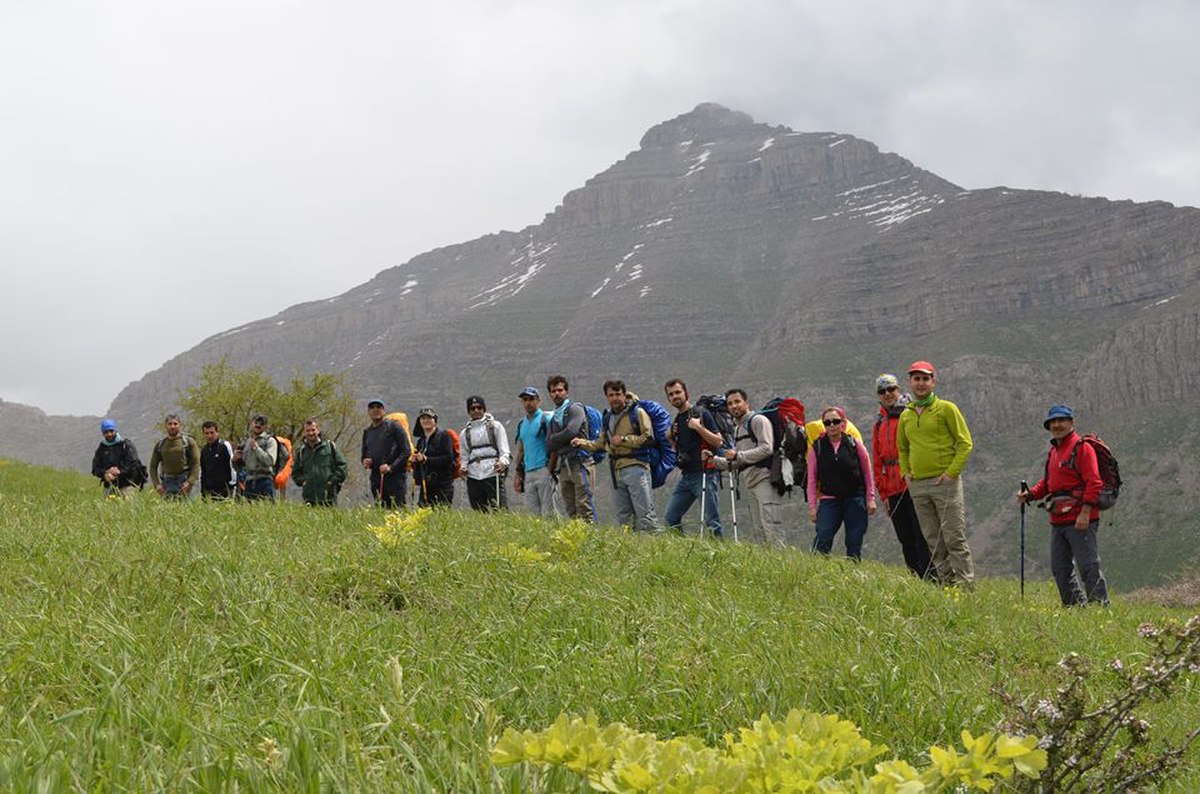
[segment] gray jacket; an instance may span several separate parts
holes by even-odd
[[[716,469],[724,471],[732,469],[741,472],[747,488],[752,488],[770,477],[770,466],[763,466],[761,462],[770,460],[774,445],[773,430],[770,420],[765,416],[753,411],[749,416],[751,434],[747,431],[745,418],[737,424],[734,434],[736,457],[732,462],[720,456],[713,458]]]

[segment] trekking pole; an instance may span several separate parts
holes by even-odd
[[[498,510],[500,509],[501,490],[500,479],[500,474],[497,472],[495,475],[495,484],[496,498],[495,509]]]
[[[736,473],[731,468],[729,477],[730,483],[731,510],[734,539],[734,543],[738,542],[738,530],[736,504],[736,494],[735,487]]]
[[[707,470],[703,468],[704,464],[702,462],[702,490],[701,497],[700,520],[700,535],[702,538],[705,528],[705,511],[707,496]]]
[[[1020,590],[1022,602],[1024,600],[1025,578],[1025,510],[1026,506],[1024,498],[1022,500],[1020,510]],[[1022,494],[1027,494],[1029,490],[1027,481],[1021,479],[1020,486],[1020,490]]]

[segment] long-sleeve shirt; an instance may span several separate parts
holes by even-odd
[[[1073,524],[1084,506],[1094,506],[1098,501],[1103,484],[1095,451],[1090,444],[1083,443],[1078,434],[1074,431],[1059,441],[1052,440],[1046,466],[1046,474],[1029,490],[1033,500],[1039,500],[1049,495],[1058,495],[1050,505],[1050,520],[1053,525],[1064,525]],[[1075,453],[1074,468],[1070,464],[1071,452]],[[1092,510],[1090,518],[1097,518],[1098,511]]]
[[[569,454],[571,452],[570,443],[573,438],[583,435],[587,422],[587,414],[583,405],[569,400],[561,413],[562,419],[558,419],[559,414],[558,409],[553,413],[546,441],[546,445],[549,453],[560,453],[560,459],[574,457]]]
[[[740,420],[735,429],[735,458],[732,462],[723,456],[717,456],[712,459],[717,470],[737,470],[743,472],[747,488],[752,488],[770,477],[769,466],[760,465],[769,460],[774,450],[774,435],[771,421],[764,415],[757,413],[750,413]]]
[[[156,444],[152,454],[149,466],[149,474],[152,485],[156,487],[160,485],[160,464],[162,476],[176,477],[186,474],[188,483],[195,485],[199,475],[200,453],[198,444],[190,437],[180,433],[174,437],[166,436]]]
[[[511,459],[509,444],[504,426],[488,412],[481,419],[469,421],[460,434],[460,451],[464,473],[468,478],[478,480],[494,477],[497,473],[495,467],[497,462],[507,467]]]
[[[935,396],[932,403],[919,413],[915,402],[908,405],[901,416],[897,434],[900,472],[918,480],[931,478],[946,474],[955,478],[959,477],[965,466],[973,448],[972,438],[962,413],[954,403]]]
[[[599,437],[595,440],[584,440],[579,447],[592,452],[603,449],[607,450],[616,469],[634,465],[648,467],[649,464],[635,457],[635,452],[653,441],[653,427],[648,414],[644,409],[632,402],[627,404],[625,409],[617,413],[607,413]],[[636,434],[630,414],[631,410],[636,411],[638,427]]]
[[[248,437],[244,443],[242,449],[244,467],[247,479],[255,479],[265,477],[274,478],[274,466],[278,452],[278,444],[273,436],[265,431],[256,437]]]

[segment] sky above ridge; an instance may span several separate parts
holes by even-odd
[[[1190,83],[1200,72],[1200,2],[758,2],[615,0],[592,3],[471,1],[450,4],[289,0],[184,4],[129,0],[107,3],[0,0],[0,254],[5,302],[0,331],[8,341],[0,374],[0,399],[34,405],[52,414],[102,414],[122,387],[211,335],[303,302],[336,295],[428,249],[537,223],[570,191],[635,148],[646,129],[709,100],[796,131],[854,134],[966,188],[1004,186],[1200,206],[1200,101]]]

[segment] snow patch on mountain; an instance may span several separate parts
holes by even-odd
[[[494,285],[472,296],[473,303],[467,309],[474,309],[492,305],[518,294],[536,276],[548,265],[547,255],[557,246],[557,243],[550,243],[538,246],[532,239],[521,249],[522,253],[509,263],[516,271],[507,275]]]

